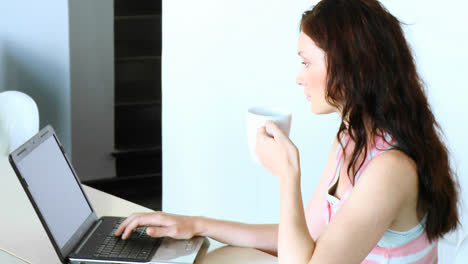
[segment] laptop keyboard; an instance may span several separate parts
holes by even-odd
[[[135,260],[144,261],[148,259],[154,248],[160,245],[162,238],[153,238],[146,234],[146,227],[139,227],[134,230],[130,236],[130,237],[124,240],[114,235],[115,232],[124,219],[121,219],[116,222],[112,230],[98,247],[93,257],[104,259]]]

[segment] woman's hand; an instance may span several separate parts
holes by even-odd
[[[293,143],[281,130],[275,122],[271,121],[267,121],[264,127],[260,127],[257,132],[256,141],[256,146],[255,151],[260,161],[265,168],[275,175],[282,181],[290,177],[298,177],[300,173],[300,165],[298,149]],[[272,138],[266,131],[267,129],[273,136]]]
[[[147,226],[146,233],[153,237],[171,237],[177,239],[189,239],[196,235],[196,222],[194,217],[171,214],[160,212],[153,212],[151,213],[135,213],[130,216],[120,225],[115,234],[117,236],[122,236],[122,239],[127,239],[135,228],[142,226]]]

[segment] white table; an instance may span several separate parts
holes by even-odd
[[[0,156],[0,247],[9,251],[32,263],[37,264],[43,263],[52,264],[59,264],[60,261],[46,233],[17,178],[8,162],[7,157]],[[260,251],[248,248],[241,248],[223,245],[211,240],[211,244],[207,255],[198,262],[202,264],[216,264],[220,263],[229,264],[242,263],[269,264],[278,262],[276,258]],[[95,189],[90,187],[84,186],[85,191],[98,216],[127,216],[134,212],[151,212],[152,210]]]

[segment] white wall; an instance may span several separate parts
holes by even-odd
[[[291,110],[293,114],[291,137],[301,151],[303,198],[308,201],[317,183],[340,121],[337,115],[317,116],[311,113],[309,103],[304,99],[303,89],[295,84],[295,78],[300,66],[297,50],[298,25],[302,13],[317,1],[244,0],[234,1],[204,0],[197,1],[181,0],[163,0],[163,183],[163,210],[171,212],[214,217],[249,222],[279,222],[279,196],[277,179],[250,160],[246,144],[245,125],[245,110],[250,105],[279,105]],[[467,185],[468,163],[466,152],[467,111],[465,101],[468,95],[465,79],[468,72],[466,66],[468,41],[467,22],[464,12],[468,7],[467,3],[460,1],[422,1],[384,0],[384,4],[397,16],[412,25],[405,27],[418,59],[419,68],[427,83],[429,96],[436,115],[444,129],[463,185]]]
[[[58,0],[38,1],[18,0],[14,1],[0,0],[0,91],[9,90],[19,90],[31,96],[36,102],[39,108],[41,128],[49,124],[53,126],[60,139],[78,174],[82,180],[89,180],[115,176],[115,160],[110,156],[114,148],[114,99],[113,0]]]
[[[70,97],[70,65],[69,44],[68,1],[57,0],[41,1],[34,1],[20,0],[14,1],[0,0],[0,91],[7,90],[18,90],[27,94],[35,100],[38,106],[40,114],[40,128],[48,124],[53,125],[67,153],[71,154]]]

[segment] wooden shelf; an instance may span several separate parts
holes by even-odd
[[[149,60],[154,61],[161,60],[161,56],[128,56],[126,57],[117,57],[115,58],[115,62],[121,62],[138,61],[142,61]]]
[[[161,210],[161,202],[162,184],[161,180],[162,176],[161,173],[156,173],[152,174],[147,174],[128,177],[118,177],[89,181],[85,181],[82,183],[105,192],[155,210]]]
[[[82,183],[92,187],[99,186],[105,187],[102,185],[107,184],[112,184],[127,183],[130,181],[140,180],[142,181],[161,177],[161,173],[155,173],[153,174],[149,174],[137,175],[130,177],[116,177],[103,179],[95,180],[85,181]]]
[[[161,1],[151,0],[153,1],[131,0],[114,0],[114,16],[126,16],[141,15],[156,14],[160,14],[162,10],[162,5]]]
[[[120,149],[116,149],[112,154],[112,156],[117,157],[125,157],[132,156],[130,157],[138,156],[142,156],[160,154],[162,150],[161,146],[156,146],[154,147],[136,148]]]
[[[116,177],[100,182],[90,182],[89,185],[130,200],[135,199],[143,202],[153,199],[159,207],[161,203],[162,168],[161,125],[161,70],[162,26],[161,1],[114,0],[114,45],[115,93],[114,118],[115,135],[114,150],[111,154],[116,160]]]
[[[155,81],[153,82],[133,82],[118,84],[117,83],[115,93],[116,97],[115,106],[116,108],[141,106],[161,106],[161,85]]]
[[[116,58],[125,57],[140,57],[151,56],[153,57],[161,55],[162,30],[161,32],[162,23],[160,15],[142,15],[140,16],[122,16],[114,20],[114,32],[115,52]]]
[[[161,101],[159,100],[154,100],[152,101],[144,101],[126,102],[120,102],[115,104],[115,107],[133,107],[146,106],[161,105]]]
[[[127,15],[115,16],[114,19],[117,20],[135,20],[152,19],[161,19],[161,15],[159,14],[143,14],[139,15]]]
[[[115,67],[115,79],[116,85],[129,84],[150,84],[159,83],[161,80],[161,65],[160,60],[137,60],[129,60],[116,62]],[[130,57],[129,55],[124,57]]]

